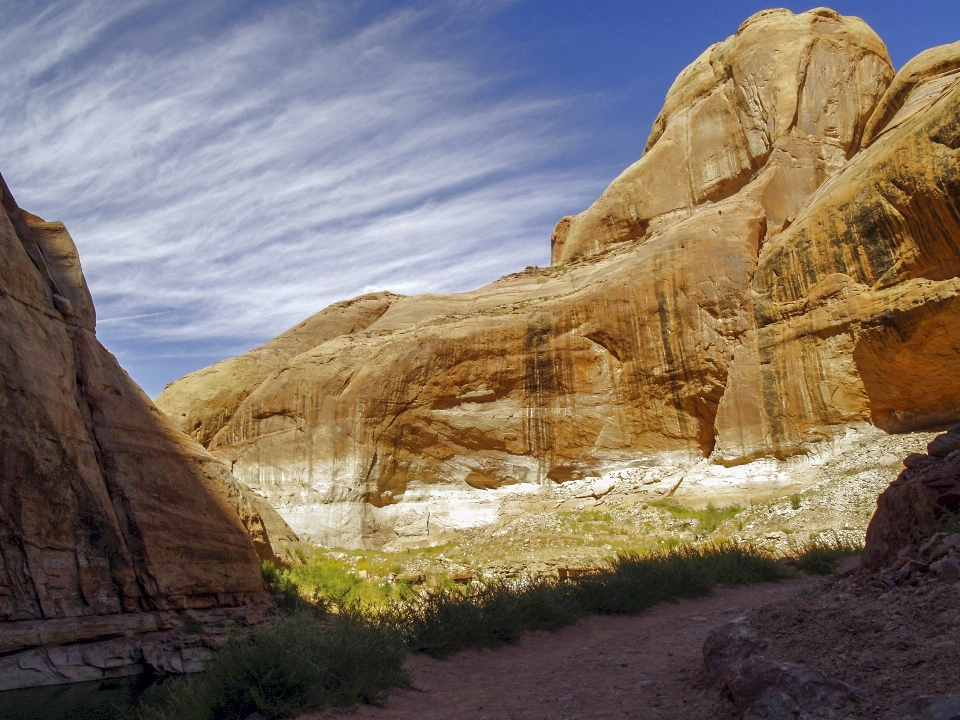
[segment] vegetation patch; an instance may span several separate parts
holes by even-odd
[[[731,586],[778,580],[796,574],[778,564],[774,555],[758,546],[722,541],[618,554],[605,568],[567,579],[539,576],[464,585],[442,584],[423,592],[411,589],[378,596],[356,585],[365,583],[342,568],[335,572],[324,564],[282,569],[266,564],[263,571],[278,597],[291,599],[275,625],[261,628],[251,637],[236,637],[218,651],[207,672],[177,685],[176,691],[140,708],[138,720],[243,720],[255,712],[268,719],[287,717],[322,706],[383,702],[391,687],[410,686],[404,663],[408,651],[418,651],[442,658],[467,647],[494,647],[519,641],[525,631],[559,629],[591,614],[636,614],[664,601],[708,595],[717,584]],[[810,573],[831,572],[834,559],[859,552],[860,548],[837,539],[815,541],[797,552],[797,567]],[[724,516],[708,509],[692,517],[709,519]]]
[[[591,510],[589,511],[582,511],[574,513],[573,515],[575,522],[583,523],[592,522],[611,522],[613,518],[610,513],[598,510]]]
[[[138,720],[244,720],[256,712],[268,720],[295,716],[301,712],[327,705],[346,705],[360,703],[383,704],[391,687],[409,685],[409,676],[403,665],[406,658],[406,649],[399,635],[389,627],[349,613],[326,617],[306,611],[280,618],[276,625],[261,627],[250,637],[235,637],[219,650],[205,672],[178,684],[174,690],[163,694],[160,699],[139,708]]]
[[[331,603],[340,606],[353,606],[381,605],[394,601],[412,600],[415,594],[409,582],[390,583],[371,581],[363,577],[360,573],[374,573],[399,575],[403,568],[397,564],[386,570],[374,559],[361,557],[356,564],[332,557],[316,556],[303,559],[302,563],[286,568],[276,566],[268,561],[263,563],[262,568],[264,577],[274,590],[278,606],[283,611],[302,609],[304,604],[327,607]]]
[[[738,505],[734,505],[718,508],[709,503],[705,509],[692,509],[662,501],[650,502],[649,507],[655,507],[664,509],[671,515],[677,518],[692,520],[696,525],[697,531],[704,534],[714,533],[721,525],[737,516],[744,509]]]
[[[483,586],[475,592],[442,591],[414,603],[394,604],[376,612],[377,622],[396,630],[411,649],[442,658],[465,647],[494,647],[519,640],[524,631],[559,629],[589,614],[623,614],[638,613],[660,602],[708,594],[716,584],[736,585],[781,579],[789,575],[767,552],[727,542],[703,546],[686,546],[640,554],[619,554],[608,567],[589,574],[565,580],[547,577],[533,578],[514,583],[500,582]]]
[[[814,539],[802,547],[797,557],[796,563],[798,570],[809,573],[825,575],[833,573],[833,563],[839,559],[860,554],[863,550],[863,545],[859,543],[854,543],[839,537],[831,539]]]

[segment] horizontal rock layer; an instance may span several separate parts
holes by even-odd
[[[468,294],[415,296],[371,295],[331,307],[263,347],[168,385],[157,404],[267,498],[301,535],[329,544],[378,546],[435,541],[447,531],[492,522],[505,495],[632,466],[700,457],[731,467],[763,457],[786,460],[867,423],[898,432],[960,420],[960,384],[931,381],[960,373],[960,338],[955,330],[960,297],[959,44],[927,51],[895,77],[882,43],[861,21],[821,9],[798,15],[782,10],[761,13],[747,21],[736,36],[710,49],[677,78],[645,153],[585,214],[562,221],[554,240],[555,267],[531,268]],[[652,193],[673,193],[678,197],[653,205]]]
[[[264,605],[199,610],[125,613],[104,616],[15,622],[0,625],[0,691],[126,677],[150,673],[179,675],[201,671],[216,649],[241,627],[263,622],[266,616]]]

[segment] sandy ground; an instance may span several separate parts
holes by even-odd
[[[301,720],[353,717],[381,720],[482,720],[598,719],[721,720],[732,716],[730,704],[720,698],[718,690],[706,684],[702,668],[701,648],[710,629],[767,605],[787,603],[819,586],[823,580],[809,578],[716,591],[709,597],[664,604],[638,616],[593,616],[561,631],[530,633],[519,644],[495,650],[467,650],[441,662],[419,654],[410,660],[416,690],[394,690],[384,708],[364,706],[343,715],[325,712],[303,715]]]

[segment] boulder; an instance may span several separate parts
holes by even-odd
[[[862,564],[860,556],[853,556],[851,557],[841,558],[834,563],[833,568],[834,573],[839,576],[845,576],[854,573],[860,569]]]
[[[923,695],[909,701],[903,711],[899,716],[897,720],[960,720],[960,695]]]
[[[960,449],[960,435],[951,433],[946,433],[936,437],[927,447],[927,454],[932,457],[945,458],[955,451]]]
[[[942,558],[932,563],[928,569],[935,574],[939,580],[946,582],[955,582],[960,580],[960,563],[951,558]]]
[[[960,533],[955,533],[948,536],[931,552],[930,559],[932,562],[946,555],[960,546]]]
[[[938,548],[944,544],[944,535],[935,536],[944,522],[960,513],[960,455],[949,458],[925,456],[926,462],[912,461],[878,498],[876,510],[867,529],[863,559],[867,566],[878,569],[893,562],[901,548],[913,544],[917,546],[935,535],[934,542],[920,548],[917,553],[930,559],[936,552],[940,558],[949,552],[953,546],[954,540],[940,553]],[[954,438],[953,433],[937,436],[929,445],[936,448],[941,438]]]
[[[736,706],[744,719],[763,718],[770,720],[794,720],[798,717],[809,718],[840,718],[866,696],[862,691],[817,670],[789,663],[774,662],[760,654],[763,644],[753,633],[745,621],[732,622],[711,631],[703,646],[704,665],[708,677]]]

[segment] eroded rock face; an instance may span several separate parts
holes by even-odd
[[[199,443],[207,445],[216,433],[234,414],[249,392],[266,378],[283,370],[288,360],[330,339],[364,330],[377,320],[400,296],[389,293],[377,293],[334,304],[262,346],[243,355],[225,360],[177,381],[175,389],[168,386],[164,393],[164,411],[186,432]]]
[[[863,21],[822,8],[798,15],[783,9],[763,11],[744,22],[734,36],[709,48],[677,78],[656,121],[642,159],[624,171],[589,209],[579,215],[561,220],[553,236],[552,259],[555,264],[591,255],[617,244],[650,236],[657,229],[693,214],[697,205],[730,197],[759,175],[768,175],[760,192],[772,230],[782,228],[826,176],[856,151],[867,121],[894,74],[884,44]]]
[[[242,481],[262,491],[301,536],[338,545],[390,537],[413,543],[433,538],[436,530],[495,520],[501,491],[569,480],[634,462],[639,451],[701,455],[712,446],[713,418],[735,339],[744,329],[737,316],[762,234],[762,208],[753,202],[684,222],[650,243],[603,266],[578,268],[564,275],[521,274],[474,293],[442,298],[427,296],[394,300],[387,312],[365,330],[324,342],[288,361],[282,371],[265,377],[249,394],[208,445]],[[704,231],[717,239],[707,247],[720,264],[702,254],[687,252]],[[183,395],[176,384],[157,399],[162,408]],[[681,374],[689,375],[689,385],[675,383]],[[685,294],[679,288],[688,281],[694,287]]]
[[[0,447],[0,643],[6,656],[18,650],[24,622],[44,636],[44,621],[78,619],[68,624],[84,636],[83,619],[143,612],[261,605],[268,602],[256,552],[237,512],[244,510],[251,526],[284,521],[257,513],[257,499],[231,476],[228,468],[181,432],[160,412],[96,339],[94,310],[73,243],[62,224],[47,223],[20,210],[0,177],[4,213],[0,213]],[[38,684],[77,679],[52,667],[36,668]],[[261,538],[269,551],[269,538],[261,531]],[[31,672],[16,681],[30,683]],[[76,647],[63,653],[83,654]]]
[[[911,545],[918,548],[939,530],[944,523],[955,523],[960,516],[960,425],[955,425],[946,433],[937,436],[928,446],[928,454],[913,453],[904,460],[905,468],[898,477],[878,498],[877,507],[868,528],[863,556],[865,564],[876,569],[880,568],[896,560],[898,552]],[[925,566],[937,558],[917,552],[916,556]],[[903,556],[909,560],[911,556],[907,553]]]
[[[758,458],[789,459],[855,427],[873,424],[891,432],[960,420],[960,384],[930,382],[931,377],[958,377],[960,338],[955,331],[960,286],[958,125],[960,44],[935,49],[912,61],[895,79],[882,43],[861,21],[822,10],[797,15],[781,10],[761,13],[746,22],[738,35],[706,51],[674,84],[645,154],[585,214],[562,220],[554,237],[555,267],[512,275],[474,292],[444,296],[368,296],[320,313],[303,325],[295,347],[283,356],[268,346],[174,382],[157,401],[160,407],[270,500],[297,532],[319,542],[349,546],[418,543],[439,540],[445,531],[492,522],[507,493],[536,493],[549,485],[634,466],[700,456],[731,467]],[[876,107],[889,120],[873,122]]]
[[[838,425],[866,420],[888,431],[902,431],[945,424],[958,418],[960,386],[936,380],[956,371],[960,335],[955,331],[960,271],[960,170],[957,148],[960,144],[960,73],[955,68],[948,84],[938,74],[913,89],[909,117],[885,129],[821,187],[789,227],[763,247],[749,292],[754,326],[743,337],[717,417],[717,448],[724,458],[788,454],[833,432]],[[959,43],[935,50],[933,59],[948,54],[960,59]],[[924,76],[916,60],[904,69],[911,77]],[[890,92],[901,96],[899,75]],[[893,102],[884,95],[882,106]]]
[[[201,672],[214,651],[246,626],[254,626],[266,620],[268,606],[258,604],[197,610],[140,612],[26,621],[0,625],[0,691],[77,682],[86,682],[153,673],[171,675]]]

